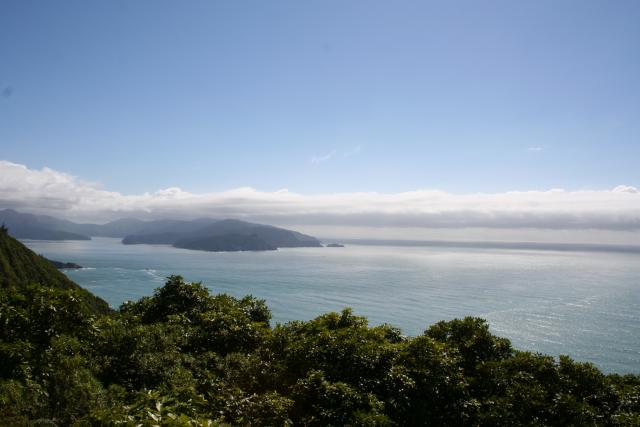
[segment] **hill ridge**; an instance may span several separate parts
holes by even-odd
[[[9,229],[3,224],[0,228],[0,289],[23,288],[33,284],[65,290],[77,290],[85,303],[96,313],[106,313],[111,310],[106,302],[74,282],[61,272],[47,259],[35,253],[9,234]]]

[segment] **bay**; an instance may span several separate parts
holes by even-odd
[[[467,316],[479,316],[488,320],[493,333],[509,338],[516,348],[554,355],[567,354],[579,361],[592,362],[606,372],[640,373],[640,255],[634,253],[465,248],[348,245],[344,248],[296,248],[262,252],[217,253],[193,251],[154,245],[122,245],[119,239],[94,238],[90,241],[23,241],[31,249],[51,259],[81,264],[84,269],[64,271],[70,278],[117,307],[123,302],[150,295],[172,274],[179,274],[189,281],[202,281],[213,293],[226,293],[239,297],[249,294],[265,299],[273,313],[273,321],[307,320],[326,312],[352,307],[356,314],[368,317],[371,325],[387,323],[400,327],[406,335],[418,335],[434,322]]]

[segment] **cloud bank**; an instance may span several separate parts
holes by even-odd
[[[0,161],[0,208],[13,208],[21,211],[53,215],[79,221],[105,221],[125,217],[136,217],[144,219],[165,218],[230,217],[282,225],[295,225],[313,227],[390,228],[421,229],[453,229],[478,228],[494,230],[504,229],[580,230],[628,231],[636,233],[640,230],[640,193],[636,187],[621,185],[610,190],[570,191],[555,189],[544,191],[518,191],[501,193],[455,194],[432,190],[421,190],[398,193],[340,193],[308,195],[282,190],[275,192],[264,192],[251,188],[240,188],[214,193],[194,194],[175,187],[138,195],[125,195],[103,189],[98,185],[68,174],[48,168],[37,170],[6,161]]]

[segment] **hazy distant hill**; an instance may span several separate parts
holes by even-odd
[[[12,236],[22,239],[49,240],[88,240],[91,239],[87,235],[69,230],[76,224],[70,222],[47,216],[22,213],[9,209],[0,210],[0,223],[4,223],[11,231]]]
[[[112,237],[124,237],[123,244],[166,244],[181,248],[214,251],[269,250],[288,247],[321,247],[320,241],[316,238],[293,231],[267,225],[256,224],[232,219],[218,220],[205,218],[193,220],[175,220],[167,219],[148,221],[131,218],[120,219],[104,224],[80,224],[50,216],[21,213],[10,209],[0,210],[0,223],[4,222],[15,238],[43,240],[90,240],[89,236]]]
[[[36,215],[18,212],[11,209],[0,210],[0,224],[5,223],[14,237],[24,239],[47,240],[90,240],[89,236],[106,237],[122,237],[133,234],[143,234],[160,233],[167,229],[179,232],[191,232],[216,222],[216,220],[206,218],[188,221],[182,220],[163,220],[145,221],[133,218],[123,218],[105,224],[77,223],[45,215]]]
[[[109,308],[107,303],[79,286],[62,273],[47,259],[36,254],[14,238],[9,235],[6,228],[0,227],[0,288],[9,289],[13,288],[22,289],[30,285],[38,284],[47,287],[66,290],[77,290],[87,305],[97,312],[104,313],[108,312]]]
[[[314,237],[293,231],[267,225],[256,224],[237,220],[228,219],[214,222],[203,227],[202,226],[190,231],[178,231],[174,230],[157,233],[141,234],[126,236],[123,240],[123,244],[167,244],[182,248],[199,250],[218,251],[269,250],[288,247],[321,247],[320,241]]]
[[[134,234],[145,234],[160,233],[167,230],[179,232],[191,232],[217,221],[212,219],[199,219],[190,221],[165,219],[159,220],[147,221],[131,218],[124,218],[100,225],[98,224],[74,224],[67,230],[83,233],[91,236],[108,237],[121,237]]]

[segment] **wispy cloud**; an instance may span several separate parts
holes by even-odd
[[[350,149],[343,151],[333,150],[324,155],[314,156],[310,159],[311,163],[316,164],[328,161],[335,158],[348,158],[360,154],[362,150],[362,145],[358,145]]]
[[[531,146],[527,148],[527,151],[532,152],[539,152],[543,151],[543,148],[539,146]]]
[[[107,190],[68,174],[47,168],[36,170],[14,163],[0,160],[0,208],[13,208],[31,212],[51,214],[79,220],[107,220],[127,216],[136,216],[144,219],[175,217],[185,218],[206,217],[232,217],[283,225],[290,224],[321,226],[447,228],[481,227],[491,229],[516,229],[523,228],[557,230],[582,230],[587,229],[640,231],[640,194],[635,187],[624,185],[608,190],[572,191],[560,190],[490,193],[454,194],[433,190],[421,190],[396,193],[336,193],[308,195],[281,190],[274,192],[262,192],[252,188],[239,188],[217,193],[191,193],[175,187],[138,195],[125,195]]]
[[[349,150],[343,152],[342,155],[345,158],[355,156],[361,153],[362,149],[361,145],[358,145],[353,148]]]
[[[311,159],[311,163],[316,164],[324,162],[329,160],[333,158],[336,154],[336,150],[333,150],[328,153],[324,155],[317,156],[313,156]]]

